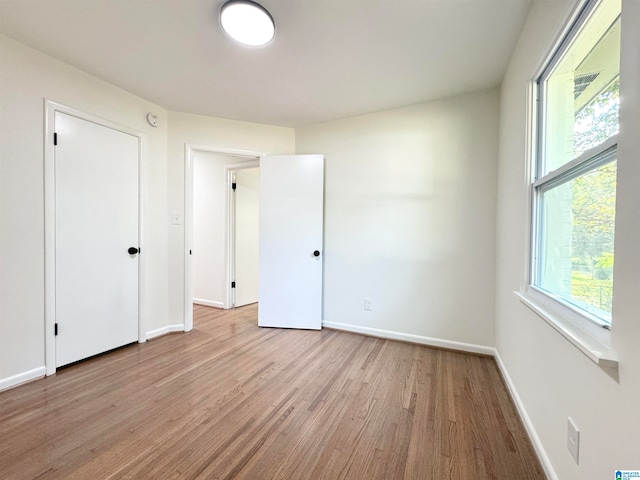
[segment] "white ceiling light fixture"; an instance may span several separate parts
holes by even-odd
[[[273,38],[275,34],[275,24],[273,19],[269,12],[262,6],[250,0],[229,0],[222,6],[220,14],[220,21],[224,31],[233,39],[247,46],[263,46],[269,43]]]

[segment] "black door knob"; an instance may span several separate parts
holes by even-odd
[[[320,253],[318,250],[315,250],[313,253],[314,256],[317,257],[321,254]]]
[[[140,251],[138,249],[134,247],[130,247],[128,250],[128,253],[132,255],[135,254],[136,254]]]

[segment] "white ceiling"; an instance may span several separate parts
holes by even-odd
[[[313,124],[499,85],[532,0],[260,0],[261,4],[269,10],[276,21],[276,39],[265,48],[247,48],[234,43],[220,31],[218,13],[224,0],[0,0],[0,32],[171,110],[291,127]]]

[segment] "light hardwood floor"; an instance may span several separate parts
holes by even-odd
[[[167,335],[142,345],[132,345],[61,370],[54,376],[0,393],[0,479],[309,479],[524,480],[545,478],[501,379],[493,359],[329,330],[305,331],[258,328],[256,305],[227,311],[196,306],[193,332]]]

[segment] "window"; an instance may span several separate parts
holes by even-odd
[[[617,136],[619,125],[620,0],[603,0],[599,2],[589,2],[567,37],[544,70],[537,83],[538,102],[537,141],[535,168],[532,185],[534,215],[530,285],[546,296],[604,327],[610,326],[613,282]]]

